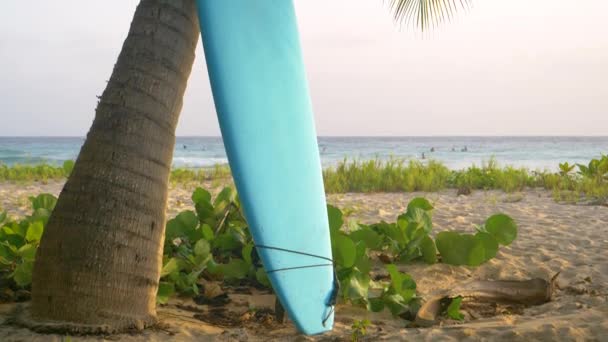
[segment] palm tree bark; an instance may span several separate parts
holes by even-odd
[[[156,321],[155,301],[162,262],[167,188],[175,140],[175,131],[187,82],[192,68],[199,32],[194,0],[142,0],[137,8],[128,34],[110,79],[97,107],[94,121],[71,174],[62,191],[44,233],[34,267],[31,308],[23,317],[22,322],[38,330],[59,330],[83,333],[112,332],[148,326]]]

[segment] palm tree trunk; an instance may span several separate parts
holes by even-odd
[[[72,174],[63,188],[45,231],[38,252],[33,274],[31,310],[21,320],[40,331],[48,328],[81,333],[111,332],[148,326],[156,321],[155,301],[162,262],[167,188],[175,139],[175,130],[182,104],[183,96],[192,67],[199,32],[194,0],[142,0],[136,10],[130,30],[106,88],[98,104],[94,121],[78,157]]]

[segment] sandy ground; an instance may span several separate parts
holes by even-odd
[[[559,271],[559,287],[552,302],[520,310],[500,312],[492,317],[469,319],[464,323],[447,323],[433,328],[406,328],[406,321],[392,318],[389,313],[372,313],[347,305],[338,305],[335,330],[331,333],[315,337],[299,336],[291,323],[280,325],[272,321],[270,312],[275,298],[270,294],[250,289],[234,289],[230,295],[232,302],[227,306],[216,311],[187,299],[175,299],[168,305],[159,308],[158,314],[164,325],[158,329],[148,330],[141,334],[128,334],[97,337],[71,337],[72,341],[86,340],[163,341],[246,340],[252,341],[283,340],[305,341],[312,340],[350,340],[353,320],[369,319],[372,323],[364,340],[404,340],[447,341],[508,340],[535,341],[608,341],[608,207],[555,204],[549,192],[530,190],[522,193],[508,195],[498,191],[476,192],[469,196],[456,196],[454,191],[424,194],[419,193],[399,194],[390,193],[328,195],[328,201],[349,213],[348,219],[370,222],[393,219],[405,209],[409,200],[416,196],[425,196],[434,202],[434,232],[445,230],[473,231],[472,224],[479,224],[492,213],[501,212],[511,215],[519,225],[519,236],[511,246],[501,248],[496,258],[478,268],[458,267],[441,264],[430,265],[418,264],[400,266],[401,270],[411,274],[417,282],[419,294],[424,298],[452,288],[457,284],[476,279],[510,279],[521,280],[538,277],[548,279]],[[62,183],[28,185],[0,184],[0,206],[14,216],[24,215],[30,211],[27,196],[43,192],[59,193]],[[0,341],[66,341],[65,337],[57,335],[35,335],[27,330],[8,326],[0,326]],[[172,186],[168,211],[170,216],[191,206],[190,195],[195,186]],[[14,308],[14,304],[0,305],[0,321]]]

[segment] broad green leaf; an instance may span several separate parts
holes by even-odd
[[[50,211],[44,208],[39,208],[35,210],[34,210],[33,214],[29,217],[30,222],[37,221],[41,221],[44,226],[47,224],[51,213]]]
[[[410,240],[407,245],[408,250],[409,249],[417,249],[420,245],[423,239],[428,236],[425,230],[421,228],[420,228],[415,231],[414,232],[410,238]]]
[[[349,234],[350,238],[355,242],[359,242],[360,241],[364,242],[368,249],[376,249],[380,246],[382,241],[382,237],[377,233],[368,227],[365,227],[354,231]]]
[[[191,261],[194,266],[193,268],[202,272],[202,271],[206,269],[208,264],[209,260],[211,260],[213,256],[209,253],[208,254],[192,256],[191,254],[192,259]]]
[[[488,260],[485,256],[493,254],[491,240],[488,240],[486,235],[480,237],[469,234],[461,234],[454,232],[442,232],[437,235],[436,241],[436,245],[442,257],[442,261],[447,264],[458,265],[477,266]],[[481,235],[486,233],[477,233]]]
[[[397,316],[405,312],[409,309],[407,305],[408,301],[403,298],[400,294],[393,294],[384,296],[384,302],[385,306],[389,308],[393,316]]]
[[[195,255],[198,256],[205,256],[209,255],[210,251],[210,247],[209,243],[205,240],[201,239],[196,242],[196,243],[193,250]]]
[[[429,264],[433,264],[437,262],[437,251],[434,240],[427,235],[426,235],[420,244],[420,250],[422,255],[422,259],[427,263]]]
[[[408,240],[406,236],[404,231],[399,227],[397,223],[390,224],[385,222],[382,222],[377,224],[372,225],[371,228],[377,232],[381,235],[389,238],[401,244],[405,245]],[[406,222],[407,225],[407,221],[403,220],[402,222]]]
[[[216,224],[215,210],[213,206],[210,202],[204,201],[200,201],[195,204],[195,209],[199,220],[211,226],[215,226]]]
[[[407,243],[411,239],[415,231],[418,230],[419,224],[416,222],[411,222],[404,218],[398,220],[398,224],[406,238]]]
[[[178,246],[177,245],[176,253],[174,254],[178,255],[183,256],[193,255],[193,252],[189,245],[183,243]]]
[[[432,230],[433,225],[432,224],[432,218],[430,214],[431,213],[425,212],[423,216],[422,214],[422,221],[419,223],[424,230],[427,234],[431,232]]]
[[[164,264],[162,269],[161,272],[161,278],[166,276],[170,274],[176,274],[180,272],[181,266],[177,258],[170,258],[167,263]]]
[[[56,204],[57,200],[57,198],[51,194],[45,193],[44,193],[34,197],[30,197],[34,211],[41,208],[49,210],[47,211],[52,211],[54,208]]]
[[[351,301],[356,301],[363,300],[367,299],[370,279],[368,275],[359,273],[353,273],[348,282],[348,287],[346,292],[348,297]]]
[[[249,274],[250,264],[241,259],[233,259],[227,264],[221,265],[222,272],[225,278],[230,278],[243,279]]]
[[[372,262],[370,258],[368,257],[364,257],[357,260],[354,265],[360,272],[365,273],[369,273],[371,270],[372,266]]]
[[[192,199],[193,203],[197,204],[201,202],[203,202],[210,203],[211,199],[211,194],[206,190],[200,187],[197,187],[193,193],[192,195]]]
[[[167,282],[161,282],[160,281],[159,286],[157,293],[157,303],[161,304],[165,304],[168,302],[169,298],[175,294],[175,287],[173,283]]]
[[[33,265],[33,261],[25,261],[17,266],[12,274],[12,276],[16,284],[20,287],[25,287],[31,284],[32,279]]]
[[[499,245],[495,238],[491,234],[484,232],[478,232],[474,237],[480,242],[484,249],[484,262],[489,260],[495,257],[497,253]]]
[[[198,272],[195,271],[188,274],[181,272],[176,274],[172,274],[169,278],[170,281],[174,283],[176,291],[182,295],[191,296],[195,296],[199,294],[198,287],[196,284],[196,280],[198,279]]]
[[[187,236],[189,241],[192,243],[195,243],[199,241],[200,240],[204,240],[203,231],[198,227],[197,227]]]
[[[397,218],[397,223],[396,223],[399,228],[407,234],[408,232],[409,219],[408,218],[405,214],[401,215]],[[415,223],[413,226],[414,226],[415,229]]]
[[[511,244],[513,240],[517,237],[517,226],[512,218],[504,214],[495,214],[490,217],[486,220],[485,227],[486,231],[495,237],[499,244],[506,245],[504,246]]]
[[[341,267],[348,268],[353,266],[355,262],[356,258],[356,246],[354,242],[348,237],[339,233],[333,235],[332,240],[332,246],[334,259],[337,265]]]
[[[271,287],[270,281],[264,269],[264,268],[261,267],[256,270],[256,280],[261,284],[267,287]]]
[[[7,218],[7,213],[3,211],[4,212],[0,212],[0,224],[2,224]]]
[[[186,274],[182,272],[178,273],[175,273],[171,274],[170,279],[174,284],[177,291],[178,292],[180,293],[192,295],[194,293],[190,290],[192,289],[192,285],[191,278]]]
[[[367,307],[369,311],[375,312],[379,312],[383,311],[385,306],[384,301],[382,298],[368,298],[368,305]]]
[[[214,233],[211,227],[207,224],[202,224],[201,228],[204,240],[210,241],[213,240],[214,236]]]
[[[249,264],[252,265],[252,252],[254,247],[253,243],[249,243],[245,245],[242,250],[242,256],[244,261]]]
[[[20,257],[27,261],[31,261],[33,262],[35,258],[37,247],[37,245],[31,244],[26,244],[21,247],[18,250],[16,254]]]
[[[0,230],[1,236],[5,237],[3,236],[13,235],[17,234],[11,226],[7,225],[5,226],[3,226]]]
[[[231,232],[228,232],[218,235],[212,242],[213,247],[225,252],[233,251],[242,247],[242,242],[238,235]]]
[[[474,236],[470,234],[461,234],[461,240],[464,245],[468,250],[467,261],[466,265],[471,266],[479,266],[487,260],[485,257],[485,248],[482,241],[478,239]]]
[[[407,213],[398,217],[398,220],[406,220],[409,224],[406,226],[402,224],[402,229],[407,226],[408,230],[408,237],[411,237],[411,233],[416,230],[422,228],[426,233],[430,233],[432,229],[432,220],[430,212],[424,210],[418,207],[414,207],[410,209],[409,208]]]
[[[442,258],[443,263],[455,265],[464,265],[468,264],[468,257],[470,246],[467,246],[458,232],[441,232],[437,234],[435,242],[438,250]]]
[[[228,204],[229,205],[235,198],[235,192],[229,187],[225,187],[216,197],[213,203],[213,204],[215,208],[215,212],[218,213],[224,210]]]
[[[195,210],[201,223],[207,224],[211,226],[216,226],[216,217],[215,210],[211,202],[211,196],[209,192],[201,188],[197,188],[192,195],[192,199],[195,204]]]
[[[407,210],[408,212],[416,208],[422,209],[424,211],[428,211],[434,209],[434,208],[427,199],[420,197],[418,197],[413,199],[408,203]]]
[[[460,308],[461,304],[463,298],[459,296],[460,297],[453,298],[447,309],[447,313],[449,317],[455,320],[462,320],[464,319],[464,315],[460,312]]]
[[[19,222],[12,222],[2,227],[2,235],[6,238],[11,236],[15,236],[19,237],[25,241],[25,237],[30,223],[26,220]],[[19,247],[23,244],[18,245],[14,243],[11,243],[17,247]]]
[[[169,242],[178,237],[189,237],[193,236],[198,225],[199,221],[196,215],[193,211],[188,210],[180,213],[174,218],[168,221],[166,227],[166,238]]]
[[[12,233],[14,234],[6,234],[3,239],[6,244],[11,247],[15,249],[17,249],[26,244],[26,239],[18,234]],[[3,228],[7,228],[9,227],[5,227]]]
[[[371,270],[371,265],[372,267],[371,260],[367,254],[367,250],[366,246],[364,242],[357,242],[356,245],[356,258],[354,266],[362,273],[365,274],[369,273]]]
[[[26,240],[30,242],[36,242],[40,241],[41,238],[43,233],[44,227],[42,222],[38,221],[35,222],[30,224],[26,234]]]
[[[4,245],[8,243],[6,242],[0,242],[0,263],[7,265],[9,265],[16,261],[17,256],[16,255],[16,251],[12,251],[15,249],[13,248],[8,247],[10,246]]]
[[[405,273],[398,271],[397,266],[393,264],[388,264],[386,268],[390,275],[391,279],[391,286],[394,291],[402,297],[405,302],[409,302],[415,294],[416,285],[411,276]]]
[[[343,215],[341,211],[337,208],[330,205],[327,206],[329,225],[331,232],[335,232],[339,231],[343,224]]]
[[[207,264],[207,268],[206,268],[209,273],[215,275],[221,274],[222,270],[221,264],[216,263],[214,259],[212,258],[211,257]]]
[[[195,270],[191,272],[185,276],[185,283],[184,294],[189,295],[193,297],[199,295],[199,289],[197,284],[196,283],[199,278],[201,273],[202,273],[203,269],[199,269],[201,270]]]

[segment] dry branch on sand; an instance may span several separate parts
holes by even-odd
[[[518,304],[526,306],[542,304],[551,301],[556,286],[556,282],[559,272],[549,281],[539,278],[522,281],[510,280],[500,280],[496,281],[480,280],[472,281],[462,285],[457,286],[441,296],[437,296],[427,301],[419,310],[416,316],[415,323],[420,326],[430,326],[438,323],[441,313],[445,310],[450,299],[460,297],[464,298],[464,303],[479,304],[477,303],[496,304]]]

